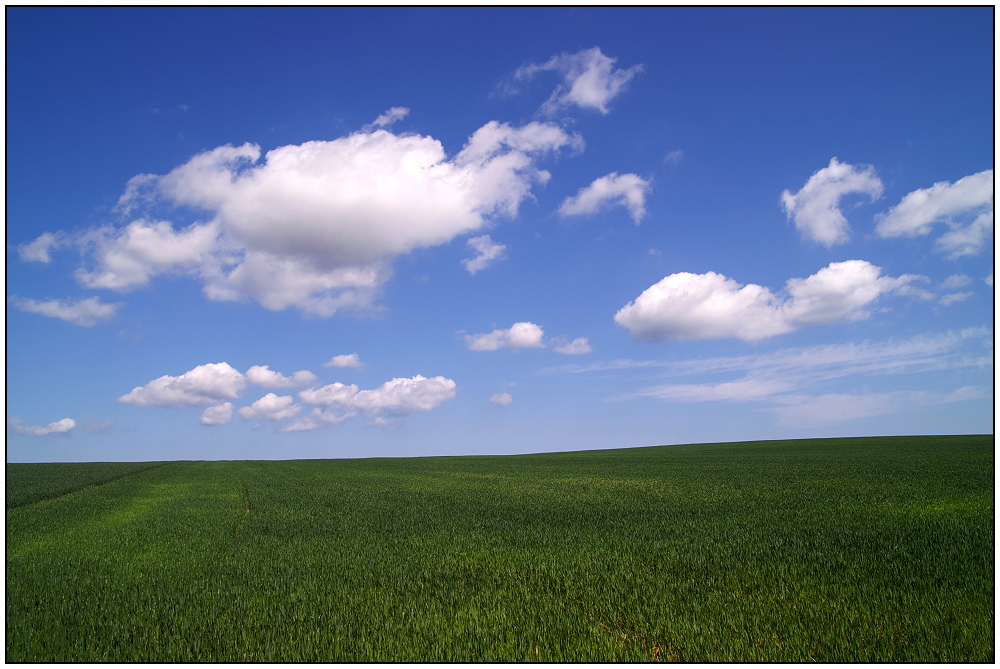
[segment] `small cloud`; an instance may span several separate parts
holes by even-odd
[[[941,287],[945,289],[955,289],[964,287],[973,283],[973,279],[969,276],[964,274],[956,274],[950,276],[941,283]]]
[[[209,407],[204,410],[199,421],[202,425],[211,426],[227,424],[231,421],[233,408],[233,404],[229,402],[219,404]]]
[[[68,434],[72,429],[76,427],[76,423],[73,419],[65,418],[54,422],[44,427],[28,425],[16,418],[8,418],[8,430],[17,434],[24,436],[38,437],[56,434]]]
[[[540,326],[530,322],[520,322],[514,324],[508,329],[494,331],[488,334],[480,334],[466,335],[467,349],[475,351],[490,351],[502,348],[544,348],[543,338],[544,332]]]
[[[491,396],[489,401],[497,405],[506,407],[511,405],[513,401],[512,396],[508,393],[499,393]]]
[[[991,274],[984,278],[983,280],[985,283],[991,287],[993,287],[993,275],[991,272]]]
[[[673,167],[677,167],[682,161],[684,157],[684,151],[679,149],[678,150],[674,150],[667,153],[663,160],[663,164]]]
[[[828,166],[815,172],[801,189],[793,195],[788,189],[783,192],[781,199],[782,206],[788,216],[805,237],[829,247],[846,243],[850,238],[850,227],[839,206],[842,197],[852,193],[868,194],[873,202],[883,195],[883,185],[872,166],[856,166],[839,162],[835,156]]]
[[[460,261],[472,275],[485,268],[495,260],[503,258],[503,253],[507,245],[498,244],[493,241],[489,235],[484,235],[468,239],[467,245],[479,254],[471,258]]]
[[[392,107],[377,117],[371,124],[364,126],[364,130],[369,131],[375,128],[382,128],[387,127],[404,118],[410,113],[410,109],[406,107]]]
[[[20,310],[45,316],[57,318],[82,327],[91,327],[102,321],[111,320],[122,303],[102,303],[98,297],[76,300],[58,300],[38,301],[33,299],[11,296],[10,300]]]
[[[324,367],[349,368],[364,370],[366,366],[363,362],[361,362],[357,353],[350,354],[333,356],[330,361],[323,364]]]
[[[578,355],[591,353],[593,349],[589,344],[588,339],[583,337],[574,339],[572,342],[558,344],[554,349],[555,352],[567,355]],[[563,338],[562,342],[566,342]],[[554,339],[553,343],[557,343]]]
[[[221,401],[236,399],[238,395],[247,385],[247,378],[226,362],[201,365],[177,377],[164,375],[118,398],[118,402],[136,406],[175,407],[217,404]]]
[[[280,420],[297,415],[301,411],[301,406],[293,404],[294,400],[293,396],[277,396],[273,393],[268,393],[248,407],[244,407],[239,410],[239,415],[243,418],[249,420]]]
[[[23,262],[36,262],[47,263],[51,262],[49,251],[68,244],[65,234],[45,232],[32,242],[19,245],[17,249],[20,257]]]
[[[565,199],[560,206],[558,212],[561,216],[580,215],[593,215],[603,208],[614,205],[621,205],[627,208],[633,220],[637,225],[646,214],[645,206],[645,196],[652,182],[644,179],[635,174],[623,174],[612,173],[597,179],[588,186],[582,189],[574,196]]]
[[[283,431],[300,431],[314,429],[325,423],[338,423],[352,417],[361,411],[376,418],[385,414],[398,417],[405,416],[418,411],[429,411],[455,396],[457,385],[453,380],[441,376],[430,378],[417,375],[411,378],[395,378],[374,389],[360,391],[357,385],[344,385],[339,382],[318,388],[307,389],[298,393],[299,399],[306,404],[325,406],[325,410],[315,409],[310,415],[295,422]]]
[[[297,371],[291,377],[287,377],[277,372],[270,370],[268,365],[254,366],[248,369],[245,376],[249,383],[265,388],[305,387],[316,383],[317,377],[313,373],[306,370]]]
[[[595,110],[604,115],[609,113],[608,102],[625,90],[629,81],[644,69],[642,65],[637,65],[625,70],[612,67],[618,60],[605,56],[597,46],[574,54],[561,53],[543,64],[532,64],[518,69],[513,76],[517,80],[527,79],[542,71],[553,71],[563,75],[563,83],[558,85],[550,97],[541,107],[541,113],[554,115],[564,108],[574,105],[582,108]]]
[[[955,303],[964,301],[975,295],[975,293],[971,291],[966,292],[954,293],[942,296],[938,303],[943,306],[949,306]]]

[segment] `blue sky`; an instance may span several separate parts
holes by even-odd
[[[864,435],[992,432],[993,421],[993,8],[709,9],[113,9],[7,8],[7,461],[317,458],[537,452],[717,441]]]

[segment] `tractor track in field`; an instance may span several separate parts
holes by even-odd
[[[174,464],[174,461],[163,461],[139,470],[131,471],[103,480],[96,481],[68,490],[19,503],[11,504],[6,504],[6,509],[10,510],[24,507],[63,497],[77,492],[104,485],[136,475],[170,464]]]

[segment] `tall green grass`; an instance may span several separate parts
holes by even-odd
[[[993,661],[993,437],[969,436],[813,440],[677,446],[519,456],[257,462],[177,462],[7,512],[7,660],[12,661],[634,661]]]

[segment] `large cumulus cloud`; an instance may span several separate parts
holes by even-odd
[[[343,308],[371,306],[379,288],[391,275],[391,260],[410,251],[447,243],[458,236],[477,231],[498,216],[514,216],[534,185],[548,181],[550,175],[537,164],[545,156],[565,148],[582,149],[582,139],[552,123],[532,122],[520,127],[492,121],[474,132],[462,150],[449,158],[440,141],[427,135],[395,134],[383,128],[367,129],[338,139],[283,146],[264,153],[258,144],[226,145],[201,153],[164,175],[141,174],[129,182],[117,208],[131,220],[122,227],[101,227],[76,236],[73,241],[87,251],[93,262],[77,271],[77,280],[86,287],[126,291],[145,285],[157,275],[178,274],[199,277],[209,300],[254,300],[272,311],[293,307],[324,318]],[[183,227],[145,213],[179,207],[193,212],[203,219]],[[49,233],[21,249],[24,259],[44,262],[57,237]]]

